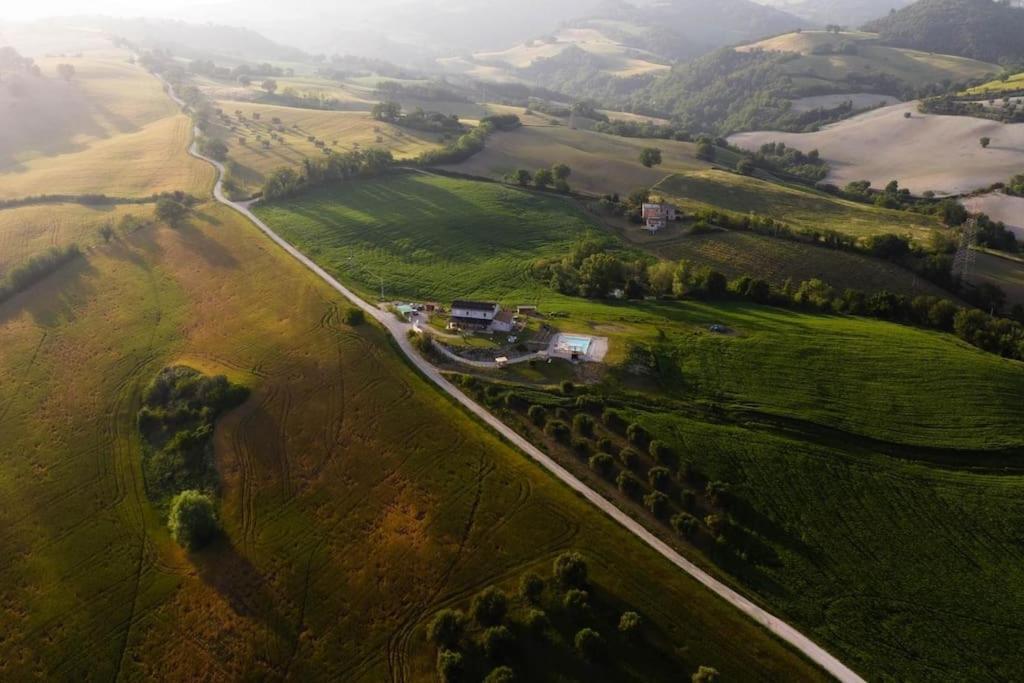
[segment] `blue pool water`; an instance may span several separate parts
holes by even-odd
[[[559,341],[561,345],[576,353],[588,353],[592,340],[590,337],[586,337],[571,335],[562,335]]]

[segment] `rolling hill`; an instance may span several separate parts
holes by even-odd
[[[887,14],[892,9],[898,9],[908,4],[914,0],[754,0],[762,4],[781,9],[815,24],[822,26],[829,24],[836,24],[844,26],[858,26],[865,22]]]
[[[522,81],[568,93],[592,96],[616,96],[642,85],[643,79],[666,71],[673,61],[691,59],[719,47],[748,41],[798,28],[804,23],[792,15],[745,0],[666,0],[631,4],[622,0],[614,0],[605,3],[586,16],[565,22],[559,29],[502,51],[490,51],[438,60],[447,70],[480,78]]]
[[[965,58],[882,46],[872,33],[804,31],[782,35],[736,48],[720,50],[688,63],[680,64],[630,98],[634,111],[671,116],[686,129],[720,134],[765,128],[792,131],[810,131],[857,113],[851,103],[856,100],[870,104],[882,101],[885,96],[908,99],[919,89],[932,84],[976,78],[999,71],[995,65]],[[809,111],[801,105],[806,97],[836,96],[836,100]]]
[[[865,24],[865,30],[877,32],[883,41],[894,46],[953,54],[993,62],[1005,59],[1014,60],[1024,57],[1024,9],[1007,2],[997,2],[993,0],[920,0],[895,13]]]

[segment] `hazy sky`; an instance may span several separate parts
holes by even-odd
[[[248,6],[261,14],[274,7],[280,13],[283,9],[286,13],[297,9],[327,8],[338,11],[350,11],[356,8],[379,7],[396,4],[403,4],[411,0],[390,0],[367,2],[363,0],[294,0],[285,3],[256,0],[252,2],[241,2],[237,0],[0,0],[0,21],[7,20],[21,21],[56,16],[91,14],[102,14],[128,17],[145,16],[178,18],[194,21],[202,21],[207,18],[224,21],[227,8],[234,10]],[[418,0],[427,3],[433,0]]]

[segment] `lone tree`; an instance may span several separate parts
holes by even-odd
[[[720,679],[720,675],[718,671],[712,667],[702,665],[698,669],[691,677],[692,683],[717,683]]]
[[[574,644],[579,654],[588,660],[593,661],[600,657],[604,648],[604,642],[599,633],[593,629],[589,628],[583,628],[575,634]]]
[[[155,215],[158,220],[165,222],[173,227],[177,227],[181,224],[188,213],[188,207],[179,202],[167,197],[163,197],[156,202]]]
[[[399,103],[390,101],[376,103],[371,112],[372,117],[377,121],[396,122],[401,118],[402,108]]]
[[[171,503],[168,524],[172,537],[183,547],[191,551],[198,550],[209,542],[220,530],[213,501],[210,497],[196,490],[186,490],[174,497]]]
[[[980,143],[982,147],[982,148],[986,149],[990,146],[991,142],[991,140],[989,137],[985,136],[980,138]]]
[[[484,680],[484,683],[515,683],[516,679],[513,669],[507,666],[499,666],[491,671]]]
[[[438,652],[436,667],[439,679],[445,683],[453,683],[461,679],[464,671],[463,657],[461,653],[448,650],[442,650]]]
[[[697,147],[696,154],[697,158],[706,161],[714,161],[716,156],[715,147],[710,141],[704,140],[699,143]]]
[[[62,63],[57,65],[56,70],[59,77],[66,81],[70,81],[74,76],[76,72],[75,68],[72,64]]]
[[[272,94],[276,92],[278,86],[277,82],[273,79],[265,79],[261,84],[261,88],[269,94]]]
[[[641,151],[639,159],[642,165],[648,168],[662,164],[662,153],[660,149],[651,147],[647,147]]]
[[[567,552],[558,556],[554,561],[553,572],[554,577],[564,588],[582,588],[587,585],[588,569],[585,561],[579,553],[573,552]]]
[[[491,626],[499,624],[504,618],[508,609],[508,600],[506,594],[498,588],[489,587],[475,597],[472,602],[471,611],[474,620],[482,626]]]
[[[202,151],[208,156],[218,161],[226,161],[228,154],[228,148],[225,142],[218,138],[204,138],[202,145]]]
[[[449,609],[443,609],[438,612],[427,628],[427,638],[443,648],[454,648],[461,637],[465,623],[465,617],[461,611]]]
[[[639,614],[633,611],[626,611],[621,616],[618,627],[620,632],[629,636],[634,636],[639,630],[642,625],[642,619]]]

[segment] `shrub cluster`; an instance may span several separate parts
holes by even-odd
[[[164,369],[148,386],[136,421],[143,440],[143,468],[148,496],[161,505],[180,492],[188,490],[211,492],[217,489],[217,477],[213,461],[212,440],[215,421],[224,412],[244,402],[248,395],[247,388],[232,384],[223,376],[207,377],[188,367],[177,366]]]
[[[332,152],[324,158],[305,159],[301,173],[289,167],[279,168],[270,174],[264,184],[261,195],[269,201],[291,197],[312,188],[332,183],[345,181],[359,177],[370,177],[378,175],[390,169],[395,164],[391,151],[380,149],[358,150],[341,153]]]
[[[83,252],[75,243],[64,247],[51,247],[48,251],[30,258],[25,262],[11,269],[8,273],[0,282],[0,303],[40,281]]]

